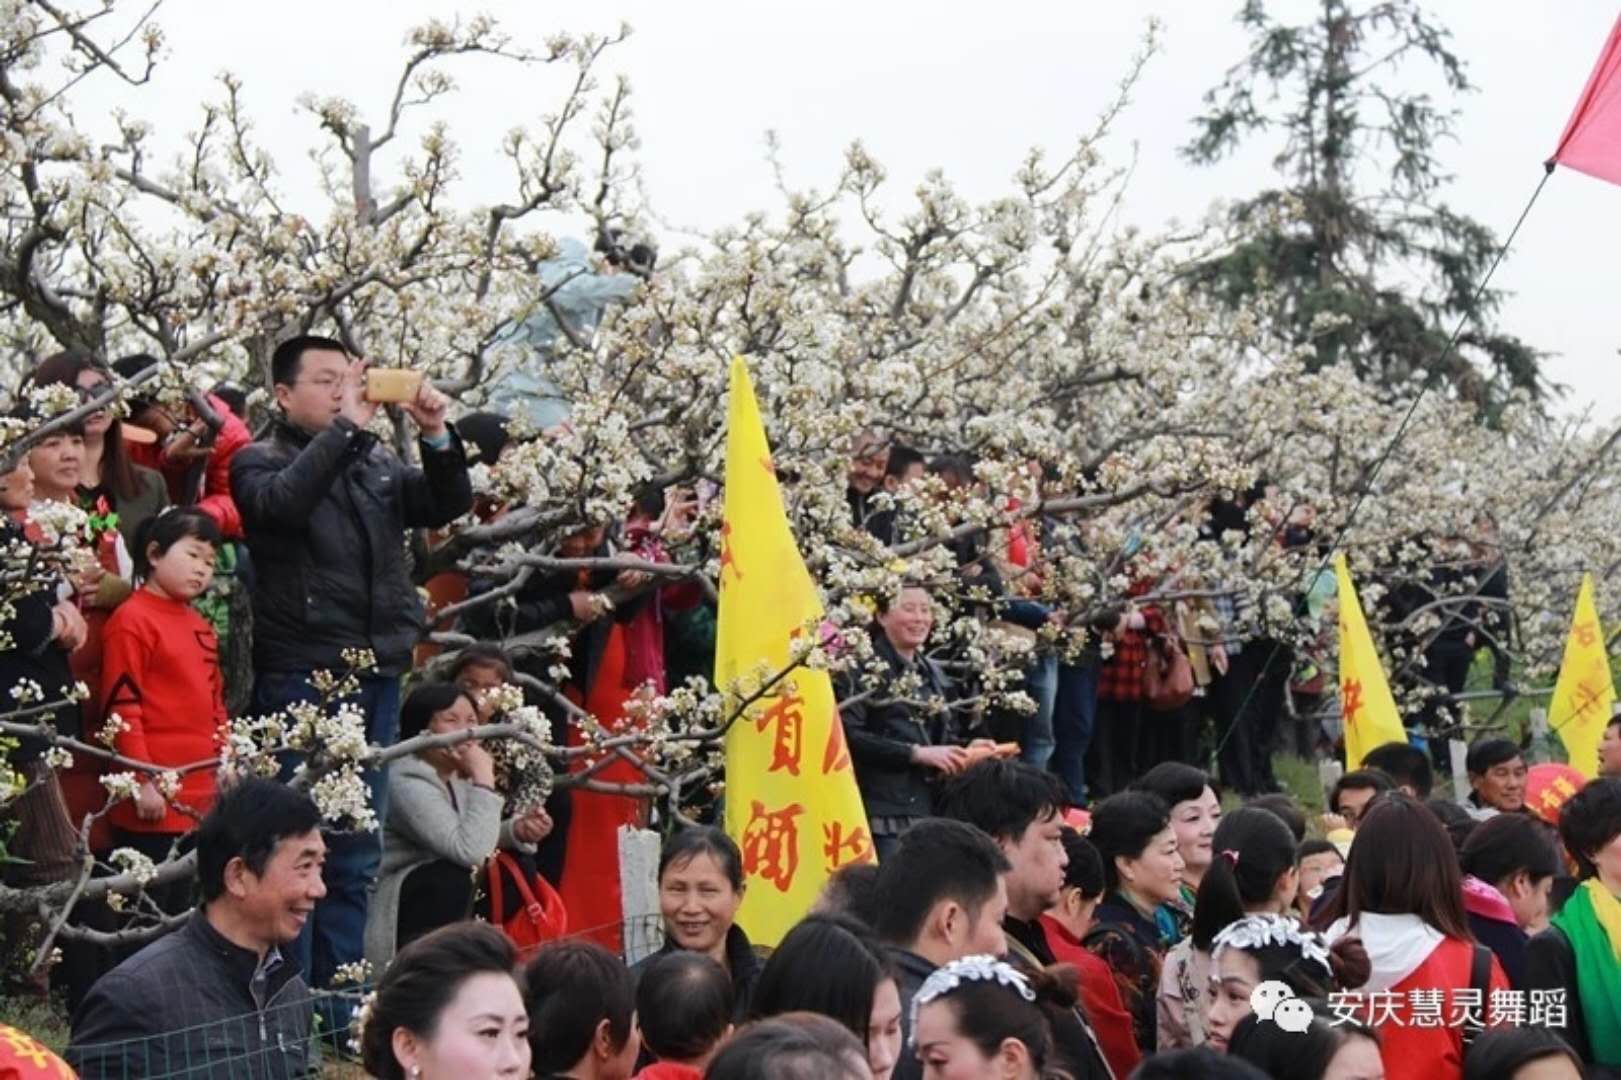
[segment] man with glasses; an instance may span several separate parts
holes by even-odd
[[[237,453],[231,463],[231,489],[243,523],[258,582],[253,594],[255,682],[252,713],[261,716],[319,696],[309,679],[316,670],[346,673],[345,650],[370,649],[376,666],[361,674],[356,702],[365,712],[368,742],[385,746],[397,739],[400,678],[425,627],[424,609],[404,563],[406,529],[443,527],[471,509],[472,494],[462,442],[446,421],[449,399],[424,382],[415,400],[400,406],[418,427],[421,467],[407,466],[367,429],[379,405],[365,400],[365,362],[351,356],[337,340],[301,335],[280,344],[272,356],[272,378],[279,415],[267,435]],[[327,839],[326,892],[292,950],[315,986],[329,985],[339,966],[361,960],[368,891],[381,859],[377,832],[334,834]],[[384,815],[384,786],[378,769],[366,773],[378,819]]]
[[[1355,831],[1368,806],[1377,796],[1394,789],[1395,785],[1389,776],[1378,769],[1368,768],[1351,771],[1343,775],[1331,789],[1327,803],[1330,815],[1338,815],[1339,822],[1327,822],[1331,827],[1335,825]]]

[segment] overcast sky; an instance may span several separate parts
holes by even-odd
[[[488,11],[535,45],[549,30],[607,30],[628,19],[636,33],[608,59],[606,69],[631,75],[647,192],[663,220],[706,229],[777,204],[762,142],[767,129],[778,132],[791,185],[828,187],[847,144],[858,136],[885,166],[899,194],[937,165],[972,199],[1004,194],[1023,151],[1036,144],[1061,155],[1107,100],[1151,15],[1164,21],[1163,47],[1117,125],[1113,156],[1125,162],[1135,142],[1139,159],[1123,219],[1150,228],[1201,216],[1213,198],[1240,198],[1272,182],[1269,156],[1260,146],[1220,168],[1195,169],[1177,158],[1203,94],[1242,54],[1246,40],[1233,20],[1238,0],[1117,0],[900,3],[608,0],[570,5],[518,2],[282,0],[274,4],[167,0],[158,14],[171,50],[153,85],[134,93],[102,83],[77,96],[86,117],[117,104],[173,133],[190,129],[215,74],[226,67],[245,79],[247,100],[297,202],[310,207],[311,169],[303,155],[315,141],[310,120],[292,107],[300,92],[344,95],[381,122],[400,65],[405,30],[429,17]],[[1449,29],[1479,91],[1463,100],[1457,141],[1440,152],[1456,179],[1448,199],[1504,236],[1532,191],[1617,14],[1617,0],[1560,0],[1555,4],[1435,0],[1428,8]],[[1551,353],[1547,374],[1571,388],[1565,409],[1594,408],[1601,419],[1621,414],[1617,280],[1609,254],[1621,249],[1621,189],[1563,170],[1554,175],[1495,282],[1511,292],[1501,325]],[[560,76],[482,60],[451,67],[463,89],[440,110],[465,150],[465,199],[471,204],[505,197],[507,176],[493,152],[505,130],[534,120],[560,100]],[[1289,20],[1310,18],[1313,0],[1272,0],[1271,9]]]

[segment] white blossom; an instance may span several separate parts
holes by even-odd
[[[143,887],[153,881],[157,874],[157,867],[151,858],[140,852],[128,847],[121,847],[113,850],[109,856],[109,862],[121,872],[129,875],[138,885]]]

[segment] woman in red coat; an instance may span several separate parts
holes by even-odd
[[[1493,1014],[1493,995],[1510,987],[1505,973],[1489,949],[1473,941],[1464,907],[1461,870],[1443,825],[1425,806],[1408,796],[1388,792],[1374,800],[1361,819],[1340,890],[1330,904],[1328,936],[1332,941],[1353,933],[1361,939],[1372,963],[1372,975],[1361,991],[1358,1018],[1378,1030],[1388,1080],[1458,1080],[1463,1076],[1464,1031],[1493,1025],[1506,1018]]]

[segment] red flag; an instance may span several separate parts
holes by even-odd
[[[1612,183],[1621,184],[1621,18],[1612,30],[1548,165],[1556,163]]]

